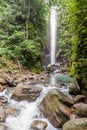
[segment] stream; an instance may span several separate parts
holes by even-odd
[[[16,115],[10,115],[6,118],[6,122],[4,123],[8,126],[8,130],[34,130],[30,128],[32,127],[31,126],[32,122],[37,119],[41,121],[41,120],[47,122],[48,126],[47,126],[46,130],[61,130],[60,128],[56,128],[52,126],[52,124],[47,120],[49,119],[46,119],[40,111],[38,107],[44,97],[49,91],[50,90],[56,88],[57,88],[64,93],[68,95],[68,85],[69,87],[71,80],[70,82],[71,78],[67,75],[64,75],[60,73],[54,73],[56,74],[51,74],[50,78],[49,76],[48,79],[44,82],[46,83],[37,83],[36,85],[37,87],[41,87],[44,89],[41,92],[39,97],[33,102],[22,101],[18,102],[12,99],[11,98],[12,93],[13,95],[14,89],[12,88],[9,89],[11,90],[5,89],[2,93],[1,91],[0,96],[4,96],[4,97],[8,98],[8,104],[6,105],[13,107],[11,108],[15,108],[20,112]],[[62,83],[62,87],[61,85]],[[40,126],[39,127],[40,129]]]
[[[71,79],[68,75],[64,75],[59,71],[61,70],[57,70],[57,74],[56,72],[51,73],[50,77],[47,78],[43,83],[38,82],[34,85],[42,88],[42,90],[39,97],[33,102],[24,101],[20,101],[18,102],[12,99],[11,98],[11,97],[14,92],[14,88],[5,89],[4,91],[0,93],[0,96],[3,96],[7,98],[8,100],[7,106],[11,106],[10,107],[17,110],[18,111],[16,115],[11,115],[7,116],[5,123],[5,124],[8,128],[8,130],[36,130],[38,129],[32,129],[31,126],[33,121],[39,119],[37,120],[44,121],[47,123],[47,126],[45,130],[61,130],[61,128],[57,128],[53,127],[51,123],[50,123],[48,119],[46,119],[40,111],[38,106],[41,102],[46,94],[52,89],[56,88],[63,92],[64,93],[68,95],[69,86],[72,81],[70,81]],[[56,43],[57,37],[56,39],[57,31],[57,20],[58,18],[57,7],[51,7],[50,20],[50,39],[51,59],[51,65],[55,64],[56,60],[55,55],[56,57]],[[38,128],[39,126],[38,130],[42,130],[42,126],[39,125]]]
[[[46,129],[47,130],[60,130],[62,129],[57,129],[52,126],[49,121],[45,118],[44,117],[40,111],[39,110],[38,106],[42,100],[45,95],[46,95],[48,91],[52,89],[54,87],[47,87],[47,88],[43,86],[43,90],[40,95],[35,102],[31,102],[23,101],[18,102],[14,100],[13,100],[10,98],[12,94],[11,91],[9,94],[8,90],[4,90],[1,94],[0,92],[0,96],[4,96],[4,97],[8,98],[8,105],[12,107],[17,109],[17,110],[21,112],[18,115],[14,116],[8,116],[5,123],[8,127],[8,130],[33,130],[29,127],[31,127],[31,123],[36,119],[41,120],[47,122],[48,126]]]

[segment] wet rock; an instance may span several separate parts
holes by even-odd
[[[72,86],[69,86],[69,92],[71,95],[75,95],[80,94],[80,88],[77,82],[77,81],[74,83],[70,85]]]
[[[0,101],[0,106],[2,106],[2,103]]]
[[[36,76],[34,75],[30,75],[29,78],[31,80],[36,80]]]
[[[15,84],[13,77],[6,73],[5,74],[4,72],[3,77],[5,81],[9,88],[10,87],[15,87],[16,86],[16,82]]]
[[[65,74],[68,74],[70,70],[71,69],[67,66],[63,66],[62,68],[61,66],[61,72]]]
[[[50,54],[45,54],[43,58],[43,65],[46,66],[49,64],[50,64]]]
[[[38,120],[37,120],[33,121],[33,123],[31,124],[31,128],[34,130],[45,130],[47,127],[47,123],[44,121]]]
[[[16,87],[16,84],[13,79],[10,79],[6,80],[6,82],[9,88],[10,87]]]
[[[71,113],[70,116],[70,120],[77,119],[79,117],[76,115]]]
[[[77,118],[79,119],[74,119],[67,122],[63,125],[63,130],[87,130],[87,118]]]
[[[0,96],[0,102],[3,103],[7,103],[8,101],[9,100],[5,97],[4,96]]]
[[[86,97],[83,95],[77,95],[74,99],[74,103],[85,102],[86,101]]]
[[[0,106],[0,120],[1,122],[5,122],[6,115],[5,110],[3,106]]]
[[[50,72],[54,72],[56,70],[60,69],[60,65],[58,64],[52,64],[54,65],[50,65],[45,68],[46,70],[46,71]]]
[[[72,100],[68,98],[68,97],[58,90],[57,89],[53,89],[49,91],[42,101],[39,107],[41,111],[42,113],[43,111],[44,116],[51,122],[54,127],[61,127],[64,123],[70,119],[69,115],[71,111],[70,106],[72,106],[73,102]]]
[[[2,92],[6,87],[1,85],[0,86],[0,92]]]
[[[6,108],[5,112],[6,110],[6,117],[10,115],[15,116],[15,117],[19,114],[19,110],[18,110],[15,108]]]
[[[17,87],[16,87],[14,92],[11,98],[16,100],[19,101],[24,100],[28,101],[32,101],[36,100],[36,99],[40,94],[40,93],[42,90],[42,88],[35,86],[28,85],[18,84]]]
[[[4,79],[0,77],[0,84],[2,85],[6,85],[6,83]]]
[[[7,130],[7,126],[3,125],[5,124],[0,123],[0,130]]]
[[[15,82],[16,84],[20,84],[19,83],[27,81],[28,79],[27,75],[21,74],[17,74],[14,76]]]
[[[74,112],[77,116],[82,117],[87,117],[87,104],[83,103],[78,103],[73,106],[74,108]]]

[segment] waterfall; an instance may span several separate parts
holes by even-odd
[[[57,31],[57,20],[58,18],[57,7],[53,6],[52,8],[51,6],[50,20],[50,52],[51,56],[50,61],[51,59],[51,64],[55,64],[56,62],[56,57],[55,59],[56,55],[56,43],[57,37],[56,39]]]

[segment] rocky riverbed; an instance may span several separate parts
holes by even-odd
[[[68,76],[66,72],[61,72],[61,68],[58,64],[58,69],[56,65],[55,67],[57,71],[55,73],[55,70],[53,66],[47,68],[47,70],[39,74],[35,74],[31,72],[28,70],[23,70],[21,71],[16,69],[14,70],[4,69],[0,69],[0,130],[52,130],[61,130],[59,129],[66,130],[87,130],[87,97],[84,97],[86,96],[80,94],[79,91],[80,89],[78,84],[75,80]]]

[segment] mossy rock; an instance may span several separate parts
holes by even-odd
[[[87,130],[87,118],[77,118],[79,119],[74,119],[67,122],[63,125],[63,130]]]
[[[77,80],[80,86],[82,94],[83,92],[84,94],[87,90],[87,59],[78,59],[78,61],[76,62],[72,62],[71,74],[73,74]],[[73,71],[74,71],[74,72],[73,73]]]
[[[82,117],[87,117],[87,104],[83,103],[78,103],[74,105],[74,112],[77,116]]]
[[[51,89],[43,99],[39,106],[40,109],[43,114],[47,119],[48,117],[48,119],[54,127],[58,128],[62,127],[63,124],[70,119],[69,115],[71,112],[71,108],[73,104],[73,102],[69,97],[65,95],[57,89],[52,89],[52,91]]]

